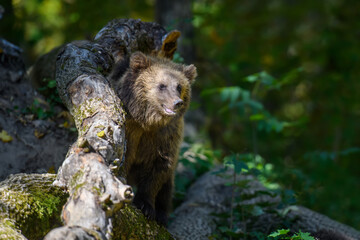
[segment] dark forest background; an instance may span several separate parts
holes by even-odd
[[[274,189],[286,189],[293,193],[297,202],[360,230],[360,92],[360,14],[360,1],[325,0],[264,0],[203,0],[185,1],[147,0],[136,1],[126,0],[88,1],[70,0],[2,0],[1,5],[6,9],[0,24],[0,36],[21,47],[28,67],[42,54],[61,44],[80,39],[91,39],[109,21],[115,18],[139,18],[145,21],[157,21],[168,29],[179,29],[183,33],[175,61],[196,64],[199,76],[194,86],[193,102],[187,118],[190,123],[186,140],[187,148],[191,148],[206,159],[206,163],[202,162],[202,167],[208,168],[213,164],[223,161],[224,157],[234,155],[261,172],[260,178],[265,185]]]

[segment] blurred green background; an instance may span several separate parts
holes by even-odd
[[[179,1],[149,0],[135,1],[127,0],[89,1],[71,0],[2,0],[1,5],[6,9],[0,24],[0,36],[23,48],[27,66],[31,65],[38,56],[65,42],[81,39],[90,39],[110,20],[116,18],[140,18],[144,21],[158,21],[168,29],[176,28],[184,32],[176,60],[196,64],[199,76],[195,85],[191,114],[188,118],[199,131],[185,140],[191,143],[200,143],[201,147],[220,154],[209,154],[221,162],[224,156],[233,153],[260,155],[265,161],[261,165],[267,172],[267,180],[283,188],[295,190],[298,203],[325,214],[332,218],[360,229],[360,92],[360,65],[360,0],[322,0],[264,0],[209,0]]]

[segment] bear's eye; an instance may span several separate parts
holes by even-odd
[[[165,90],[166,89],[166,85],[164,84],[160,84],[159,86],[159,90]]]
[[[182,89],[181,85],[180,84],[177,86],[177,90],[180,94],[182,90]]]

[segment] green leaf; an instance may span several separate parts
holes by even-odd
[[[236,173],[240,173],[243,169],[248,170],[249,168],[247,164],[245,162],[241,161],[235,161],[235,171]]]
[[[264,114],[260,113],[256,114],[254,114],[249,117],[249,120],[252,121],[256,121],[263,120],[265,118]]]
[[[56,87],[56,81],[54,80],[50,80],[47,85],[47,87],[52,88]]]
[[[277,231],[270,234],[269,237],[277,237],[279,236],[288,234],[290,231],[289,229],[281,229],[277,230]]]
[[[246,77],[245,76],[245,81],[250,82],[256,82],[259,78],[258,79],[258,74],[252,74],[254,75],[250,75]]]
[[[256,101],[254,100],[250,99],[246,101],[243,101],[248,105],[254,109],[259,110],[263,110],[264,108],[262,104],[263,103],[258,102],[260,101]]]
[[[263,71],[261,72],[247,76],[244,80],[248,82],[253,82],[251,83],[258,82],[259,82],[267,86],[272,86],[276,84],[277,83],[276,79],[269,74],[265,71]]]
[[[271,75],[264,71],[263,71],[259,73],[259,77],[262,84],[263,83],[265,85],[270,86],[274,85],[276,82],[275,78],[271,76]]]
[[[304,233],[300,231],[302,230],[300,230],[298,235],[301,239],[306,240],[315,240],[315,238],[310,235],[311,234],[306,232]]]
[[[249,168],[247,164],[243,161],[241,161],[239,160],[240,156],[239,154],[234,154],[229,156],[228,156],[224,158],[224,165],[230,167],[234,169],[237,174],[242,172],[240,171],[244,170],[242,169],[248,170]]]
[[[234,104],[235,102],[239,97],[242,92],[242,89],[238,87],[226,87],[221,89],[220,96],[222,101],[225,102],[229,100],[231,104]]]

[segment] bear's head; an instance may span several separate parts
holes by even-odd
[[[172,119],[182,117],[189,105],[191,92],[191,85],[194,81],[197,74],[195,65],[184,65],[175,63],[167,59],[149,56],[136,52],[130,57],[130,66],[124,75],[121,80],[120,97],[131,117],[145,129],[157,126],[164,126]]]

